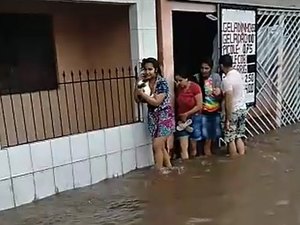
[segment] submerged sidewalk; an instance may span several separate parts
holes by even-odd
[[[65,192],[38,202],[0,213],[0,225],[92,225],[96,224],[107,225],[166,225],[190,225],[203,224],[226,225],[296,225],[300,223],[300,124],[276,131],[248,140],[248,151],[247,156],[231,160],[225,157],[217,156],[207,160],[194,159],[184,164],[184,171],[177,171],[165,176],[157,176],[149,169],[133,172],[121,178],[105,181],[91,187]]]

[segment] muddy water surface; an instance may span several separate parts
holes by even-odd
[[[185,170],[178,170],[166,176],[158,176],[150,169],[133,172],[121,178],[105,181],[91,187],[66,192],[44,200],[0,213],[0,225],[92,225],[96,224],[107,225],[190,225],[204,224],[225,225],[295,225],[300,224],[300,126],[292,126],[247,141],[248,151],[245,157],[231,160],[223,156],[217,156],[210,159],[194,159],[178,166],[184,166]]]

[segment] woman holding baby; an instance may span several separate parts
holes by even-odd
[[[150,94],[145,93],[141,88],[136,87],[134,95],[136,102],[142,102],[148,104],[148,126],[152,140],[153,150],[154,152],[155,166],[160,172],[165,173],[172,168],[169,155],[166,148],[168,139],[173,133],[175,129],[174,111],[171,103],[170,98],[169,87],[167,81],[163,78],[159,62],[153,58],[147,58],[142,60],[142,67],[143,71],[141,76],[139,79],[147,83],[151,90]]]
[[[202,120],[201,116],[202,104],[202,94],[200,86],[194,82],[190,81],[187,74],[183,72],[175,76],[177,86],[176,101],[176,105],[178,126],[175,128],[177,129],[176,136],[179,139],[181,151],[181,159],[189,159],[189,143],[191,147],[191,155],[192,157],[196,156],[197,152],[197,142],[202,139]]]

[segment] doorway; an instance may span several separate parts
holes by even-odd
[[[209,14],[201,12],[191,12],[173,11],[173,43],[174,65],[174,69],[175,73],[183,70],[187,73],[192,74],[198,73],[200,68],[200,63],[201,59],[208,58],[213,58],[215,64],[217,63],[218,51],[218,45],[217,47],[218,40],[217,33],[218,27],[216,14]],[[213,66],[216,68],[217,64]]]
[[[214,67],[213,70],[216,71],[218,60],[218,19],[216,15],[212,13],[194,12],[173,11],[172,21],[173,23],[173,46],[174,68],[174,76],[181,73],[185,73],[190,76],[200,72],[200,64],[202,59],[209,58],[213,59],[214,63]],[[180,146],[177,139],[174,144],[175,147],[174,151],[178,158],[180,155]],[[201,143],[198,144],[198,153],[203,154],[203,149]]]

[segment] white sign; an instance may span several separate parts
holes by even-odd
[[[236,69],[241,73],[243,77],[245,82],[245,86],[246,98],[247,105],[252,105],[255,103],[255,99],[256,65],[256,11],[252,10],[248,10],[232,9],[222,8],[221,31],[221,55],[229,54],[233,57],[234,68]]]

